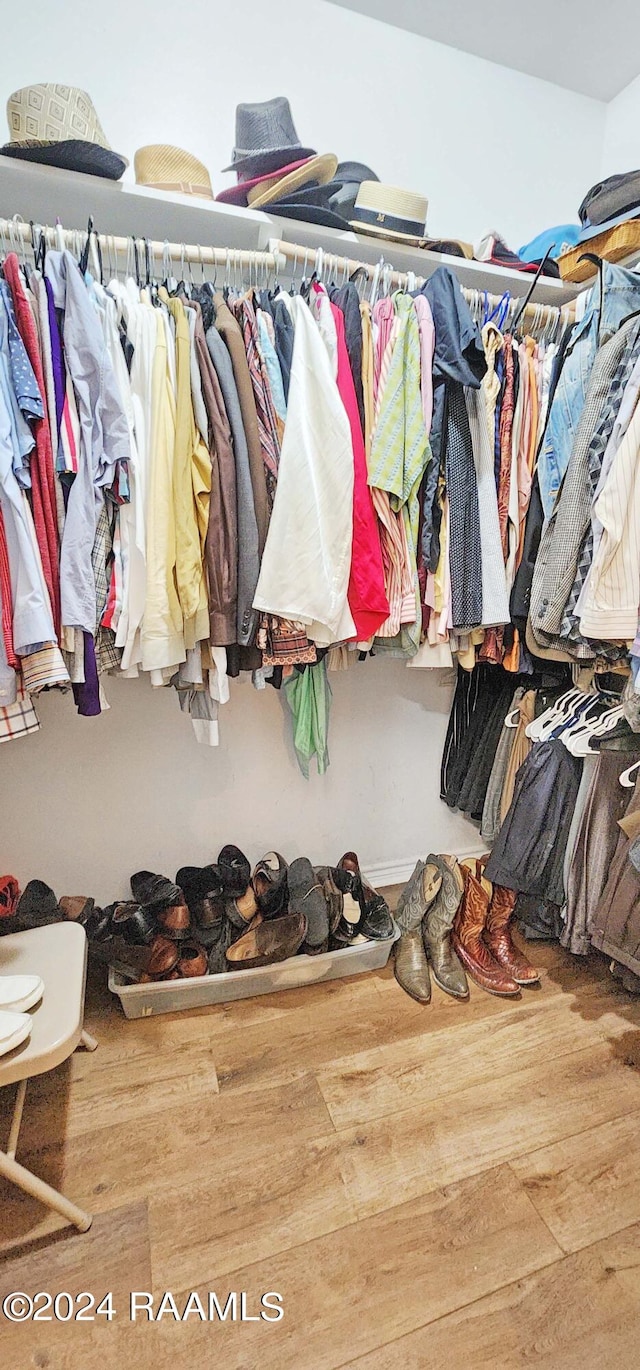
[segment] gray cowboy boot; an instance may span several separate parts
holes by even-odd
[[[422,1003],[430,1003],[431,989],[428,964],[420,925],[410,931],[404,933],[396,944],[394,970],[396,979],[403,989],[415,1000]]]
[[[424,918],[422,927],[425,949],[430,961],[435,981],[443,991],[457,998],[468,998],[469,992],[465,971],[451,943],[451,931],[455,916],[463,896],[464,884],[456,859],[429,854],[427,863],[436,867],[441,877],[441,888]]]
[[[428,862],[418,861],[410,879],[400,895],[394,917],[396,922],[403,934],[419,927],[426,912],[438,893],[441,883],[440,871],[432,864],[430,868]]]

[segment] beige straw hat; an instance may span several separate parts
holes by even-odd
[[[359,188],[352,213],[351,227],[358,232],[396,241],[418,244],[426,237],[426,221],[429,201],[421,195],[375,181],[363,181]]]
[[[134,158],[136,183],[150,187],[209,199],[213,199],[213,192],[209,174],[205,166],[194,156],[185,150],[169,145],[146,145],[136,151]]]
[[[284,199],[293,192],[302,188],[312,182],[321,185],[327,184],[334,177],[339,159],[333,154],[324,154],[312,157],[296,170],[283,177],[281,172],[275,173],[247,191],[247,200],[250,207],[257,209],[274,201]]]

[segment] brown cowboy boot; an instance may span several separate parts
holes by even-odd
[[[494,885],[484,932],[484,940],[493,957],[508,975],[519,985],[531,985],[539,981],[540,975],[514,943],[511,935],[510,924],[517,897],[517,893],[502,886]]]
[[[466,971],[477,984],[487,992],[506,997],[517,996],[520,992],[517,984],[496,961],[483,940],[483,932],[489,908],[490,898],[482,883],[467,866],[461,865],[465,886],[464,896],[455,918],[452,936],[453,946]]]

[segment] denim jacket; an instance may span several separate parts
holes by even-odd
[[[600,279],[591,291],[584,316],[575,326],[566,349],[563,366],[549,414],[538,464],[540,490],[545,517],[549,519],[570,458],[573,442],[584,406],[588,383],[597,351],[617,330],[624,319],[640,308],[640,274],[604,261],[602,265]]]

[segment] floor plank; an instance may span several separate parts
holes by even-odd
[[[536,995],[512,1007],[505,1005],[500,1014],[470,1021],[459,1021],[449,1027],[339,1059],[317,1072],[320,1086],[336,1127],[353,1126],[444,1095],[453,1094],[485,1079],[499,1078],[537,1064],[547,1056],[559,1057],[585,1046],[588,1042],[599,1043],[604,1035],[609,1041],[624,1036],[628,1028],[627,1005],[620,996],[621,1012],[612,1012],[611,995],[600,995],[601,1016],[585,1021],[576,1013],[572,996],[564,994],[542,1000]],[[636,1020],[640,1026],[640,1005],[635,1010]]]
[[[41,1146],[43,1113],[37,1106],[26,1113],[18,1159],[49,1183],[94,1213],[126,1204],[161,1190],[181,1190],[186,1186],[195,1191],[215,1175],[224,1192],[226,1167],[235,1173],[249,1172],[259,1157],[272,1158],[283,1145],[283,1138],[295,1137],[300,1144],[335,1132],[315,1078],[310,1073],[286,1085],[259,1089],[246,1096],[210,1095],[177,1109],[142,1114],[107,1126],[73,1132],[62,1140],[63,1133],[50,1130],[45,1134],[52,1139],[48,1146]],[[36,1200],[29,1200],[13,1186],[0,1182],[2,1213],[0,1252],[21,1243],[37,1221],[37,1236],[60,1227],[64,1221],[44,1212]]]
[[[212,1155],[200,1183],[174,1187],[169,1194],[163,1189],[149,1199],[151,1237],[155,1254],[154,1271],[157,1286],[184,1290],[210,1278],[217,1278],[250,1263],[265,1259],[355,1221],[357,1215],[341,1173],[339,1140],[334,1135],[320,1140],[295,1143],[258,1156],[251,1164],[238,1163],[233,1155]]]
[[[69,1228],[27,1254],[5,1259],[0,1267],[0,1304],[10,1292],[20,1291],[32,1297],[41,1290],[53,1295],[64,1291],[74,1297],[84,1291],[93,1293],[97,1305],[107,1292],[113,1293],[113,1307],[119,1317],[126,1317],[131,1289],[151,1289],[152,1276],[146,1203],[140,1203],[96,1216],[88,1233],[80,1234]],[[67,1346],[76,1356],[75,1364],[79,1367],[84,1364],[84,1350],[91,1342],[96,1329],[106,1348],[113,1325],[100,1314],[93,1325],[89,1322],[57,1324],[49,1308],[50,1321],[31,1321],[13,1324],[0,1314],[0,1353],[3,1366],[24,1370],[28,1367],[56,1367]],[[88,1314],[94,1312],[83,1299],[80,1308]],[[44,1315],[47,1311],[41,1300],[35,1307]],[[60,1309],[66,1317],[66,1300]]]
[[[574,1252],[635,1222],[640,1222],[640,1111],[636,1111],[534,1152],[511,1160],[511,1165],[544,1220],[563,1249],[568,1252]]]
[[[269,1328],[268,1344],[261,1323],[230,1329],[225,1345],[224,1370],[259,1364],[274,1370],[333,1370],[346,1360],[375,1347],[383,1339],[396,1336],[557,1259],[560,1251],[509,1168],[503,1168],[403,1205],[390,1208],[372,1218],[235,1272],[232,1287],[255,1292],[273,1288],[283,1294],[285,1317]]]
[[[611,1263],[616,1257],[604,1242],[522,1279],[517,1277],[508,1286],[367,1355],[350,1359],[349,1370],[441,1370],[442,1365],[473,1366],[475,1370],[517,1370],[518,1366],[544,1370],[637,1370],[640,1329],[640,1308]],[[629,1235],[627,1247],[617,1258],[640,1261],[640,1226]]]
[[[81,1237],[11,1186],[0,1187],[0,1255],[13,1288],[62,1286],[77,1277],[97,1293],[107,1277],[125,1303],[109,1326],[4,1326],[0,1314],[0,1364],[23,1370],[104,1370],[105,1365],[149,1370],[218,1364],[225,1370],[334,1370],[353,1362],[368,1370],[456,1367],[635,1370],[640,1336],[638,1123],[640,1119],[640,1005],[613,983],[604,957],[577,960],[556,945],[533,944],[525,950],[542,971],[541,987],[514,1003],[483,994],[474,984],[469,1004],[459,1004],[434,989],[431,1006],[418,1006],[396,986],[392,965],[370,975],[193,1012],[127,1022],[96,971],[90,972],[86,1023],[101,1045],[29,1087],[19,1158],[96,1215],[90,1234]],[[129,1323],[128,1294],[136,1285],[160,1295],[168,1287],[182,1306],[189,1290],[246,1293],[253,1318],[262,1292],[283,1292],[284,1320],[174,1324]],[[14,1090],[0,1092],[0,1126],[6,1134]]]
[[[441,1184],[448,1184],[549,1143],[575,1134],[587,1119],[593,1125],[640,1109],[640,1075],[612,1059],[609,1045],[601,1044],[564,1056],[501,1078],[492,1078],[449,1097],[440,1097],[426,1104],[338,1133],[345,1144],[341,1163],[347,1188],[360,1216],[367,1216],[389,1202],[390,1194],[398,1204]]]

